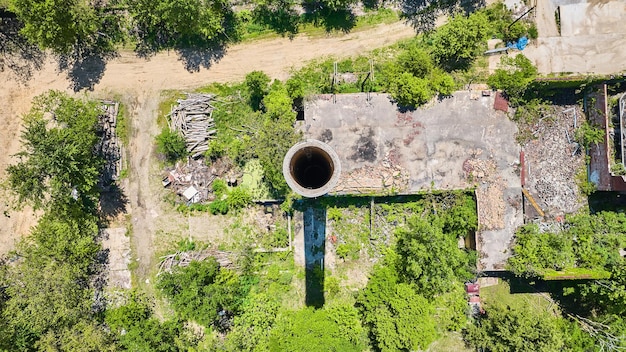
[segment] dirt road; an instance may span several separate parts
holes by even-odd
[[[154,175],[159,174],[153,159],[153,138],[157,132],[156,121],[160,90],[193,88],[213,82],[226,82],[242,79],[249,71],[262,70],[272,77],[282,79],[287,77],[291,68],[298,68],[314,58],[330,55],[344,57],[366,52],[414,35],[413,29],[402,23],[395,23],[358,32],[325,38],[313,38],[298,36],[292,40],[285,38],[271,39],[236,45],[227,50],[221,60],[196,72],[188,72],[175,53],[161,53],[147,60],[138,58],[131,52],[122,52],[118,58],[108,63],[102,77],[89,95],[104,96],[114,92],[122,95],[122,102],[130,107],[132,122],[132,135],[129,147],[130,176],[127,189],[133,229],[132,247],[139,262],[138,276],[143,279],[149,271],[152,254],[151,245],[155,234],[154,219],[159,216],[161,201],[155,188]],[[0,177],[5,178],[6,167],[16,161],[10,156],[19,150],[20,115],[28,111],[33,97],[49,89],[70,90],[71,82],[64,73],[59,73],[55,62],[51,60],[25,85],[17,82],[9,71],[0,73],[0,131]],[[10,211],[5,197],[0,194],[0,253],[5,253],[14,246],[14,240],[27,233],[36,220],[30,211]],[[6,211],[9,217],[2,214]]]

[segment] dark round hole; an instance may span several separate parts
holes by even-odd
[[[295,153],[291,160],[290,166],[291,176],[301,187],[309,189],[315,189],[323,187],[332,177],[334,170],[334,166],[331,157],[322,149],[315,147],[305,147]]]

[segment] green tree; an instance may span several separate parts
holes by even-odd
[[[177,132],[176,131],[172,131],[168,128],[164,128],[160,134],[156,136],[157,151],[165,156],[168,161],[173,162],[184,157],[188,154],[184,137]]]
[[[260,71],[252,71],[246,75],[244,83],[247,89],[249,97],[249,102],[251,107],[256,111],[263,109],[262,103],[265,96],[268,92],[269,88],[270,79],[264,72]]]
[[[457,85],[451,75],[447,73],[442,70],[437,68],[431,72],[429,79],[434,90],[438,92],[441,95],[446,96],[450,96],[455,90]]]
[[[522,227],[517,231],[516,236],[515,244],[512,249],[513,255],[508,261],[509,269],[517,275],[529,277],[534,277],[541,276],[543,269],[549,269],[559,270],[572,267],[575,262],[571,239],[566,236],[561,236],[550,233],[541,232],[536,224],[529,224]]]
[[[421,78],[427,77],[433,70],[435,66],[429,52],[427,51],[417,43],[413,42],[409,47],[400,53],[397,59],[398,64],[402,67],[405,72],[409,72],[416,77]]]
[[[265,109],[267,117],[274,121],[281,119],[295,121],[295,113],[292,107],[293,102],[286,85],[276,79],[272,84],[269,90],[263,99],[263,105]]]
[[[39,351],[56,352],[70,352],[74,351],[79,352],[113,352],[118,350],[118,346],[115,345],[112,338],[104,327],[91,320],[82,320],[71,327],[64,328],[58,333],[50,331],[43,336],[37,343],[36,346]]]
[[[483,12],[476,12],[467,17],[460,15],[456,15],[447,23],[435,31],[431,36],[432,44],[432,53],[438,63],[447,69],[460,69],[467,68],[479,53],[490,33],[490,28],[487,17]]]
[[[457,246],[457,239],[454,235],[446,234],[442,231],[442,228],[432,221],[415,216],[409,219],[406,226],[397,230],[396,235],[398,240],[396,250],[399,256],[399,268],[408,282],[415,283],[419,292],[429,297],[449,291],[459,281],[463,281],[473,277],[471,270],[471,255]]]
[[[316,310],[310,307],[295,311],[286,311],[278,316],[274,326],[270,333],[269,351],[362,351],[365,347],[362,341],[363,331],[356,310],[348,305]]]
[[[488,84],[493,88],[502,90],[512,99],[520,99],[523,95],[530,83],[534,81],[538,73],[537,68],[533,65],[531,61],[522,54],[518,54],[513,58],[506,56],[501,57],[500,67],[488,79]]]
[[[50,262],[62,262],[76,268],[79,272],[88,273],[95,257],[101,248],[96,241],[99,233],[96,216],[86,214],[76,214],[81,209],[77,206],[73,206],[68,212],[58,208],[56,213],[49,212],[44,215],[28,237],[18,245],[18,253],[27,261],[29,266],[45,267]]]
[[[379,351],[395,351],[424,350],[437,336],[435,322],[432,317],[434,309],[427,299],[417,293],[412,285],[399,282],[398,276],[393,267],[381,266],[375,267],[366,287],[358,296],[356,305],[362,314],[363,322],[369,329],[372,342]]]
[[[519,229],[516,235],[516,241],[512,249],[513,255],[508,261],[509,268],[517,275],[529,277],[539,277],[544,269],[564,270],[577,267],[591,269],[609,270],[620,263],[622,259],[619,254],[618,248],[623,248],[626,243],[626,215],[612,212],[602,212],[597,214],[580,214],[566,218],[565,229],[556,233],[548,232],[541,232],[537,226],[530,224]]]
[[[433,97],[434,93],[431,89],[429,82],[427,79],[415,77],[410,73],[406,72],[391,81],[390,86],[390,93],[400,106],[413,107],[421,105],[429,101]]]
[[[223,0],[127,0],[128,9],[135,28],[135,32],[139,40],[138,49],[152,51],[172,47],[201,47],[209,45],[217,38],[225,33],[233,34],[235,17],[229,3]]]
[[[87,275],[70,264],[54,261],[50,261],[43,265],[32,265],[26,260],[8,272],[6,293],[9,298],[2,313],[2,319],[7,322],[8,334],[15,348],[21,350],[29,350],[40,337],[51,331],[59,331],[70,328],[83,318],[90,316],[92,305],[91,299],[93,294],[87,287]]]
[[[284,179],[282,172],[282,161],[283,157],[291,147],[301,139],[301,135],[294,129],[293,125],[295,121],[296,114],[292,109],[291,102],[286,88],[281,82],[274,82],[269,92],[265,97],[264,101],[267,111],[264,115],[264,121],[262,129],[258,132],[256,152],[260,162],[263,168],[265,180],[269,183],[276,196],[284,196],[288,191],[288,187]]]
[[[94,152],[98,138],[96,134],[97,120],[100,110],[94,102],[86,102],[69,97],[67,94],[56,91],[51,91],[35,98],[30,112],[24,116],[24,130],[22,134],[23,151],[17,154],[20,160],[17,164],[7,167],[9,185],[17,194],[19,203],[26,201],[31,203],[36,209],[52,203],[68,203],[74,191],[81,203],[95,203],[98,192],[97,183],[103,162],[101,157]]]
[[[465,339],[470,346],[494,352],[505,351],[533,352],[537,351],[554,352],[560,351],[564,346],[565,337],[559,325],[559,320],[547,313],[539,315],[531,313],[531,310],[521,309],[514,309],[500,305],[494,305],[487,308],[487,314],[477,321],[476,325],[470,325],[465,332]]]
[[[68,54],[78,46],[83,46],[103,45],[110,50],[115,41],[121,39],[119,26],[120,18],[113,13],[88,1],[82,0],[47,0],[43,1],[25,0],[10,0],[9,7],[25,25],[20,32],[31,41],[42,48],[51,49],[56,53]]]
[[[251,294],[244,301],[241,308],[242,313],[234,318],[232,331],[227,335],[226,346],[227,350],[234,351],[265,351],[269,350],[270,331],[273,326],[280,307],[280,303],[277,297],[264,293]]]
[[[237,274],[231,270],[221,269],[214,258],[210,257],[203,261],[193,261],[186,267],[175,267],[171,273],[163,273],[159,278],[157,286],[170,301],[175,310],[182,318],[194,320],[207,327],[218,322],[220,317],[219,313],[231,315],[238,311],[243,295]]]
[[[169,320],[162,323],[152,315],[153,311],[152,304],[145,295],[134,291],[130,295],[126,304],[106,311],[105,320],[116,340],[118,345],[126,350],[148,352],[154,351],[158,352],[187,351],[196,346],[198,338],[185,328],[183,322],[175,320]]]

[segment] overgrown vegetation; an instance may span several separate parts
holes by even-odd
[[[165,157],[167,161],[174,162],[188,155],[187,151],[185,139],[177,131],[172,131],[168,128],[164,128],[160,134],[156,136],[157,151]]]
[[[561,231],[540,231],[536,225],[526,225],[519,230],[516,236],[516,242],[513,248],[513,256],[509,261],[510,268],[515,274],[530,277],[541,277],[547,268],[559,271],[575,268],[583,268],[597,270],[608,270],[622,259],[619,254],[619,249],[626,245],[626,217],[623,213],[602,212],[594,215],[579,214],[567,218]]]
[[[518,105],[530,83],[534,81],[537,76],[537,68],[533,65],[531,61],[522,54],[518,54],[513,58],[506,56],[502,56],[499,68],[488,78],[488,84],[493,88],[503,90],[514,105]]]

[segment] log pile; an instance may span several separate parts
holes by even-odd
[[[121,160],[122,152],[120,143],[116,133],[117,119],[119,108],[119,103],[112,101],[102,101],[101,108],[103,112],[99,117],[97,132],[100,138],[95,147],[98,154],[104,159],[105,163],[101,174],[100,181],[101,186],[106,187],[119,178],[121,167]]]
[[[188,266],[193,261],[202,261],[209,257],[214,257],[221,268],[235,269],[236,267],[230,258],[232,255],[231,253],[217,250],[206,249],[206,250],[195,251],[177,252],[176,253],[161,257],[161,262],[157,276],[164,272],[171,273],[173,268],[177,266],[184,267]]]
[[[217,131],[212,116],[213,108],[212,102],[215,98],[215,95],[209,94],[203,94],[187,93],[187,99],[178,99],[178,105],[173,107],[169,115],[170,121],[169,126],[172,131],[178,131],[185,139],[188,153],[195,159],[203,155],[208,149],[208,144],[210,139],[214,139]]]

